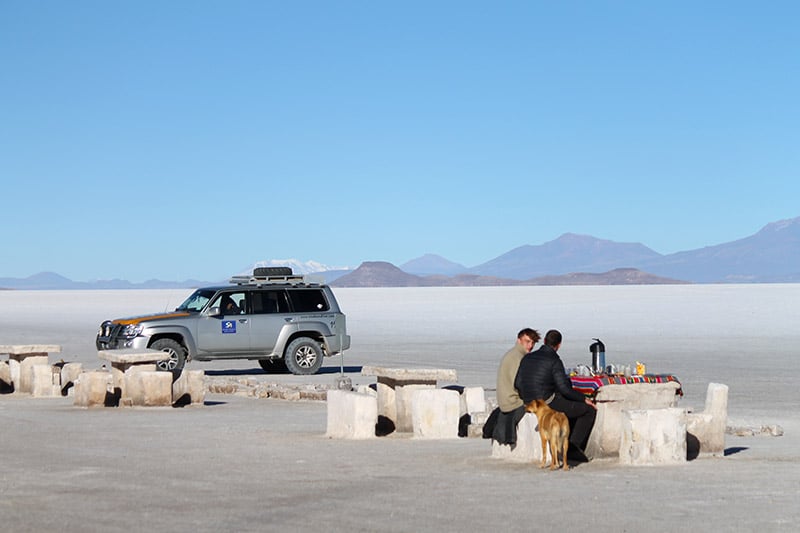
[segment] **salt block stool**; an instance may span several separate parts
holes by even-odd
[[[455,390],[421,388],[413,391],[411,398],[411,408],[412,430],[414,438],[440,439],[449,438],[458,438],[460,411],[460,394]]]
[[[83,365],[80,363],[66,363],[61,369],[61,392],[62,396],[66,396],[70,394],[74,394],[74,386],[77,379],[83,371]]]
[[[5,392],[7,388],[9,391],[12,384],[11,371],[8,362],[4,361],[0,361],[0,391]]]
[[[467,414],[472,415],[486,412],[487,408],[486,406],[485,393],[483,387],[465,387],[461,395],[461,415]]]
[[[120,406],[163,407],[172,406],[172,372],[138,370],[125,372],[124,377],[124,394],[120,399]]]
[[[100,407],[105,406],[112,380],[111,374],[106,371],[91,371],[84,372],[74,381],[74,396],[73,405],[80,407]]]
[[[725,434],[727,423],[728,385],[709,382],[705,403],[705,411],[698,413],[687,413],[687,432],[696,439],[694,446],[698,447],[696,451],[698,455],[713,456],[723,456],[725,448]]]
[[[184,404],[193,405],[204,405],[205,397],[205,370],[189,370],[183,369],[179,377],[172,385],[172,391],[173,403],[180,402],[182,406]]]
[[[52,366],[45,364],[39,364],[31,367],[29,371],[31,379],[31,392],[32,396],[37,398],[48,397],[61,397],[61,369],[57,366]]]
[[[686,448],[686,415],[684,410],[679,408],[663,408],[659,409],[622,410],[622,431],[619,455],[619,463],[626,465],[664,465],[685,463],[687,459]]]
[[[378,418],[377,396],[342,390],[328,390],[327,395],[327,430],[326,435],[330,438],[353,439],[366,439],[375,437],[375,431]]]
[[[535,463],[540,463],[542,458],[542,452],[541,441],[538,429],[538,420],[535,414],[531,413],[525,413],[517,426],[517,440],[516,444],[513,448],[509,445],[501,444],[492,439],[492,458],[500,459],[514,462]],[[548,446],[546,452],[546,460],[548,464],[551,460],[551,455]]]

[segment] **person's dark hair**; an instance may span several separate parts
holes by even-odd
[[[561,344],[562,340],[562,336],[560,332],[556,330],[549,330],[545,336],[545,345],[549,346],[554,348]]]
[[[523,328],[518,334],[518,340],[524,336],[525,336],[533,340],[534,343],[538,343],[541,337],[537,330],[530,328]]]

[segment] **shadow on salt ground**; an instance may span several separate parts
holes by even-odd
[[[747,450],[750,448],[741,446],[739,447],[734,447],[726,448],[724,451],[724,455],[725,457],[739,453]]]
[[[335,374],[340,373],[343,369],[344,373],[355,373],[360,374],[362,370],[362,366],[345,366],[343,367],[333,366],[321,368],[317,373],[318,375],[323,374]]]
[[[267,372],[259,367],[247,369],[212,370],[205,370],[205,374],[209,376],[232,376],[253,375],[276,374],[289,374],[288,370],[282,369],[271,372]],[[338,374],[343,370],[339,366],[322,367],[315,375]],[[345,366],[343,369],[344,373],[353,373],[360,374],[362,366]]]

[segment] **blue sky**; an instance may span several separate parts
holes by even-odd
[[[542,244],[568,231],[621,242],[640,242],[665,255],[749,236],[769,222],[800,216],[800,99],[800,4],[793,2],[468,2],[81,1],[0,0],[0,186],[2,190],[0,276],[24,277],[48,269],[73,279],[222,279],[259,260],[291,258],[353,268],[365,260],[386,260],[398,265],[429,252],[472,267],[524,244]]]

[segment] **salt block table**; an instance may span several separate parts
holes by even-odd
[[[636,383],[604,385],[598,389],[595,398],[597,405],[597,416],[586,447],[586,453],[590,458],[609,457],[618,457],[620,450],[620,445],[623,426],[623,412],[629,410],[663,409],[676,407],[680,394],[680,383],[676,381],[670,381],[659,383]]]
[[[124,393],[124,374],[130,370],[141,371],[156,371],[156,362],[166,359],[169,356],[163,351],[147,349],[140,350],[134,349],[117,349],[115,350],[104,350],[98,351],[98,357],[110,362],[112,366],[112,379],[113,387],[118,388]]]
[[[8,363],[10,376],[15,392],[32,392],[32,378],[29,368],[34,365],[43,364],[49,364],[49,353],[61,353],[61,345],[0,345],[0,354],[8,354],[9,358]]]
[[[411,411],[411,391],[421,388],[435,388],[438,381],[453,383],[457,382],[457,372],[453,369],[420,369],[390,368],[371,366],[363,366],[361,374],[365,376],[375,376],[377,380],[378,415],[387,418],[394,423],[396,432],[409,432],[413,430]]]

